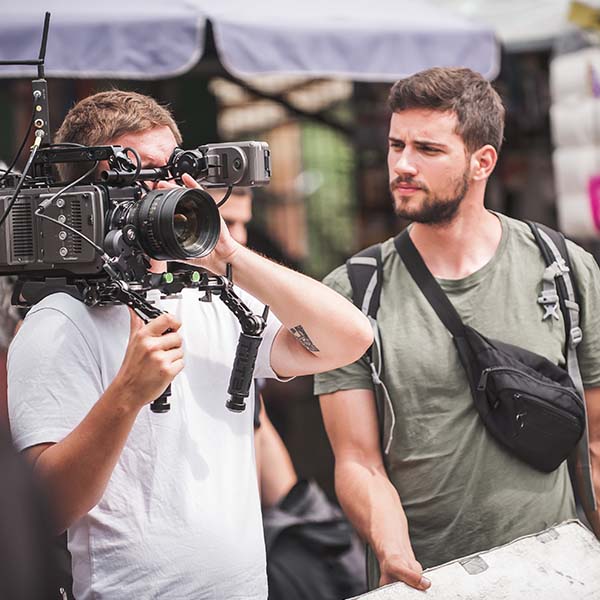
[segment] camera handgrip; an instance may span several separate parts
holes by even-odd
[[[151,403],[150,408],[152,412],[159,413],[164,413],[170,411],[170,404],[167,399],[171,396],[171,385],[170,383],[160,397],[155,400]]]
[[[155,400],[151,403],[150,408],[152,412],[157,413],[164,413],[170,411],[170,404],[167,399],[171,396],[171,384],[169,384],[163,393]],[[168,329],[162,334],[164,335],[171,332],[173,329]]]
[[[226,407],[233,412],[241,412],[246,409],[245,398],[248,397],[254,373],[254,369],[259,347],[262,340],[261,336],[247,334],[242,332],[240,334],[234,362],[229,384],[228,393],[230,397],[226,403]]]

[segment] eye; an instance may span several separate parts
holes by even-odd
[[[437,154],[441,152],[441,150],[437,148],[429,146],[421,146],[419,149],[423,152],[427,154]]]

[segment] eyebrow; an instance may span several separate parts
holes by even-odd
[[[417,139],[413,141],[414,144],[424,146],[434,146],[442,149],[446,149],[449,147],[443,143],[425,139]],[[406,143],[402,139],[389,136],[389,141],[393,143],[401,142],[402,143]]]

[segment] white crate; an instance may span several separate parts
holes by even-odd
[[[357,597],[363,600],[571,600],[600,600],[600,543],[591,532],[576,520],[570,520],[539,533],[520,538],[506,545],[426,570],[426,577],[432,581],[431,587],[425,594],[402,583],[395,583]]]

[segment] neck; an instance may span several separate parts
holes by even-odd
[[[484,208],[483,202],[471,203],[465,198],[456,216],[450,223],[442,225],[414,224],[410,233],[411,238],[427,266],[434,276],[446,279],[461,279],[480,269],[491,260],[500,242],[502,235],[502,227],[498,218]]]

